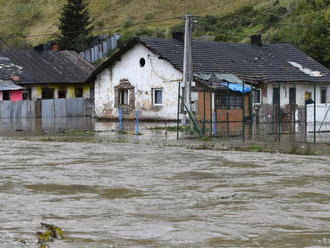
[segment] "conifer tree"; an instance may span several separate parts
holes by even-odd
[[[61,33],[59,39],[59,45],[62,50],[73,50],[79,52],[89,48],[92,42],[92,37],[91,33],[93,29],[92,23],[89,12],[88,8],[88,4],[87,0],[67,0],[67,2],[63,8],[60,19],[59,29]]]

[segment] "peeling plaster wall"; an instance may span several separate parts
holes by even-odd
[[[297,105],[301,106],[305,105],[305,92],[311,92],[312,98],[313,100],[314,98],[314,84],[312,83],[302,83],[304,82],[298,83],[297,81],[296,86],[296,101]],[[280,83],[280,102],[281,106],[283,106],[289,104],[289,90],[290,88],[294,88],[294,84],[292,83]],[[271,84],[267,84],[267,95],[266,97],[263,90],[262,95],[262,103],[267,104],[272,104],[273,100],[273,87],[278,87],[278,83],[269,83]],[[327,89],[327,103],[330,103],[330,83],[316,83],[316,103],[319,104],[321,99],[321,88],[326,87]]]
[[[138,44],[123,55],[120,60],[116,62],[113,66],[102,71],[97,77],[95,84],[95,111],[98,118],[118,118],[119,110],[115,106],[115,87],[119,84],[121,80],[128,80],[134,88],[135,98],[135,109],[139,111],[139,118],[155,120],[176,120],[177,116],[177,108],[178,80],[182,80],[182,73],[174,68],[171,64],[155,55],[141,44]],[[163,106],[154,106],[152,103],[152,88],[163,88]],[[126,118],[135,118],[135,110],[129,113],[124,113]],[[145,64],[142,68],[139,62],[141,58],[145,58]],[[192,99],[197,100],[197,94],[193,94]]]

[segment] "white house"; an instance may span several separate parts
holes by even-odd
[[[195,93],[192,98],[195,111],[203,109],[199,106],[204,101],[197,101],[202,94],[196,93],[208,89],[218,89],[212,95],[212,111],[216,112],[217,108],[227,107],[236,109],[243,105],[240,95],[230,94],[229,99],[220,96],[226,87],[218,87],[223,81],[219,75],[228,74],[233,74],[247,83],[255,85],[254,100],[255,105],[266,104],[279,104],[283,107],[289,104],[300,106],[305,105],[307,97],[314,99],[314,82],[316,86],[316,100],[318,104],[330,104],[330,72],[323,66],[292,45],[288,44],[274,44],[262,45],[260,36],[253,36],[250,44],[241,44],[205,41],[192,41],[192,48],[193,66],[194,76],[193,89]],[[89,80],[95,84],[95,110],[97,118],[118,118],[120,108],[126,118],[134,118],[137,109],[142,119],[163,120],[173,120],[177,119],[178,101],[178,84],[182,81],[183,49],[183,35],[174,34],[173,39],[164,39],[145,37],[135,38],[94,71]],[[220,102],[229,100],[227,104]]]
[[[112,58],[109,62],[114,62],[107,66],[103,65],[102,70],[97,74],[95,82],[95,112],[98,117],[109,118],[117,118],[121,107],[126,118],[130,117],[135,118],[135,110],[139,110],[141,119],[146,119],[161,120],[159,119],[173,120],[177,119],[178,86],[182,79],[182,73],[171,65],[168,61],[161,59],[158,55],[147,48],[143,44],[137,43],[120,56]]]

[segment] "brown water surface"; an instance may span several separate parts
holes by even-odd
[[[330,247],[330,156],[301,156],[277,154],[218,151],[192,150],[154,145],[125,143],[99,144],[84,142],[68,143],[2,139],[0,147],[0,244],[0,248],[25,247],[37,247],[35,233],[40,230],[40,222],[55,224],[62,228],[67,236],[65,240],[52,243],[50,248],[85,247],[103,248],[108,247]]]

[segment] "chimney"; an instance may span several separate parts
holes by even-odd
[[[20,77],[15,75],[10,77],[12,78],[11,79],[14,81],[19,81],[20,79]]]
[[[172,35],[172,39],[179,40],[177,41],[184,42],[184,33],[182,32],[173,32]]]
[[[51,51],[58,51],[59,49],[59,47],[57,43],[52,43],[51,47]]]
[[[262,46],[262,37],[259,33],[259,35],[253,35],[250,37],[251,41],[251,44],[254,45],[258,46]]]

